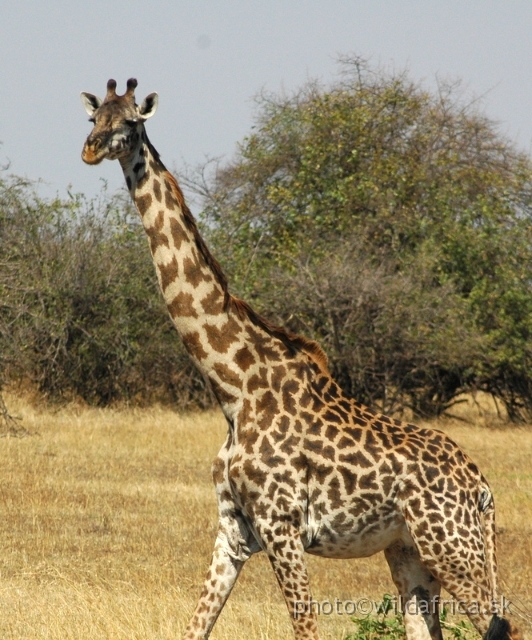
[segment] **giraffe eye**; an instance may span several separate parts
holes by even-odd
[[[95,119],[94,117],[90,117],[88,120],[90,121],[88,122],[95,123]]]
[[[132,127],[136,125],[137,124],[137,120],[135,119],[129,119],[125,120],[125,122],[128,126],[132,126]]]

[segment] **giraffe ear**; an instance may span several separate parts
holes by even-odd
[[[85,92],[81,92],[80,96],[82,103],[90,117],[92,117],[97,109],[101,106],[102,100],[96,96],[92,94]]]
[[[144,121],[154,115],[157,109],[158,103],[158,93],[150,93],[145,99],[142,103],[139,108],[139,114]]]

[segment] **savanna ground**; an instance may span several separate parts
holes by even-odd
[[[0,639],[165,639],[180,637],[199,594],[216,533],[216,504],[210,477],[210,463],[223,441],[225,426],[220,412],[181,415],[158,407],[144,410],[101,410],[73,407],[53,410],[13,395],[6,396],[9,408],[34,435],[24,438],[0,438]],[[495,493],[498,512],[500,571],[507,596],[532,614],[532,596],[529,590],[532,574],[532,428],[505,427],[490,412],[471,405],[462,409],[464,420],[447,420],[431,425],[446,431],[468,451],[487,476]],[[289,617],[266,559],[259,553],[248,562],[214,630],[213,639],[245,640],[291,638]],[[382,599],[383,593],[395,593],[381,553],[371,559],[336,561],[307,557],[315,601]],[[340,640],[355,628],[346,615],[320,615],[321,636]],[[518,620],[528,638],[532,638],[530,628]]]

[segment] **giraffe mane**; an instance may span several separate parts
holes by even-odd
[[[270,335],[278,339],[294,354],[298,352],[304,352],[316,363],[322,372],[329,374],[327,356],[318,343],[300,335],[289,332],[284,328],[271,323],[260,315],[246,302],[230,294],[226,276],[217,260],[213,256],[199,232],[195,218],[186,204],[182,191],[175,177],[166,168],[162,162],[159,154],[146,137],[151,152],[154,158],[164,169],[164,174],[169,183],[182,211],[184,220],[187,228],[193,235],[196,246],[209,268],[214,274],[224,293],[224,310],[233,310],[241,319],[246,317],[254,324]]]
[[[273,324],[261,316],[246,302],[229,294],[229,303],[240,318],[245,317],[249,318],[255,325],[261,328],[271,335],[282,341],[284,345],[294,353],[301,351],[305,352],[318,366],[323,373],[329,374],[328,361],[326,354],[317,342],[300,335],[289,332],[285,328]]]

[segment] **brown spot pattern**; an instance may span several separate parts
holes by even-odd
[[[142,218],[150,208],[152,202],[152,198],[151,194],[147,193],[146,195],[140,196],[135,199],[136,205]]]
[[[242,388],[242,381],[238,373],[233,370],[227,365],[223,363],[216,363],[214,366],[214,370],[217,374],[222,382],[224,382],[240,389]]]
[[[223,308],[223,295],[218,288],[215,288],[201,300],[201,305],[205,313],[205,314],[214,316],[218,315],[222,312]]]
[[[208,282],[212,281],[212,277],[206,269],[205,265],[201,264],[198,259],[192,259],[186,256],[183,261],[183,270],[185,279],[196,289],[202,282]]]
[[[166,183],[167,188],[164,193],[165,206],[167,210],[172,211],[176,210],[178,206],[178,203],[169,187],[168,183]]]
[[[198,316],[194,306],[194,298],[190,293],[179,292],[174,298],[171,303],[168,304],[168,309],[172,318],[183,317],[190,317],[197,318]]]
[[[160,274],[161,282],[161,287],[164,292],[169,285],[177,279],[178,275],[178,264],[175,254],[169,263],[165,264],[158,264]]]
[[[219,403],[224,404],[231,404],[236,402],[237,398],[235,395],[225,389],[217,380],[212,377],[208,377],[213,391]]]
[[[204,348],[198,331],[194,331],[184,334],[182,337],[184,345],[189,353],[194,357],[201,361],[201,360],[205,360],[208,356],[208,352]]]
[[[157,201],[157,202],[161,203],[162,201],[162,195],[161,186],[159,180],[155,179],[154,178],[153,185],[153,192]]]
[[[152,255],[154,255],[158,247],[163,246],[170,248],[169,242],[167,236],[162,231],[164,224],[164,212],[160,211],[155,219],[153,226],[144,228],[149,239]]]
[[[234,342],[238,341],[238,337],[241,332],[241,328],[238,322],[231,318],[229,318],[225,324],[220,327],[210,323],[205,323],[204,327],[208,342],[212,349],[222,354],[227,353],[229,348]]]
[[[186,239],[186,235],[184,230],[182,226],[178,220],[174,217],[170,217],[170,229],[175,248],[179,251],[181,247],[182,242]]]
[[[255,363],[255,358],[248,346],[245,345],[237,351],[234,358],[235,363],[245,372]]]

